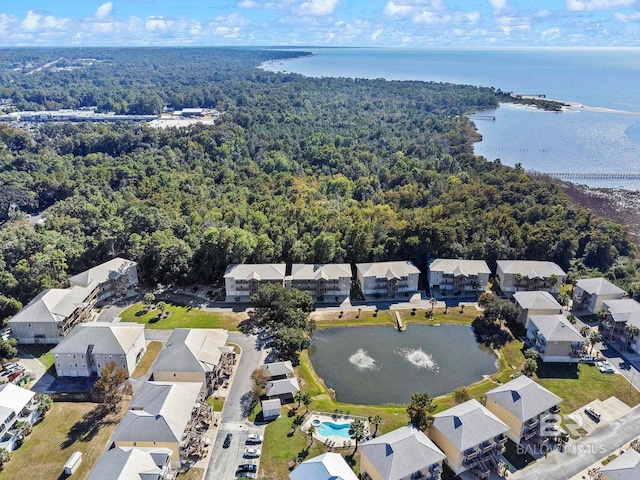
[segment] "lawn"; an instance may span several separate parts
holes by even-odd
[[[246,313],[233,313],[205,311],[189,307],[182,306],[166,302],[167,306],[165,311],[169,313],[169,317],[158,320],[159,310],[154,309],[145,313],[144,307],[144,303],[137,303],[122,312],[120,316],[123,322],[133,322],[144,323],[148,329],[201,328],[220,328],[230,330],[238,330],[238,323],[247,318]]]
[[[369,326],[376,325],[396,325],[395,311],[399,313],[404,324],[424,324],[433,325],[441,323],[449,323],[470,325],[473,320],[481,313],[474,308],[466,307],[462,313],[459,308],[447,308],[447,313],[444,313],[445,308],[438,308],[434,309],[434,316],[430,319],[426,316],[432,309],[416,309],[415,314],[410,310],[380,310],[375,317],[373,311],[363,311],[359,313],[356,311],[343,312],[341,316],[339,312],[325,312],[313,314],[313,317],[316,321],[317,328],[321,329],[339,327]]]
[[[213,405],[214,411],[219,412],[221,412],[223,408],[226,398],[227,397],[220,397],[216,398],[215,396],[212,396],[208,397],[207,402]]]
[[[178,477],[181,480],[201,480],[203,477],[204,473],[204,469],[198,468],[192,468],[187,471],[187,472],[179,474]]]
[[[550,365],[541,365],[538,371],[537,378],[539,383],[563,399],[561,406],[564,413],[569,413],[596,399],[605,400],[613,395],[631,407],[640,404],[640,393],[634,388],[630,388],[630,383],[620,374],[602,374],[595,366],[586,364],[562,365]]]
[[[158,341],[152,341],[147,345],[147,349],[143,357],[140,362],[136,367],[132,374],[132,378],[138,378],[143,377],[147,375],[149,370],[153,363],[156,359],[159,353],[162,348],[162,343]]]
[[[89,432],[78,432],[80,437],[74,440],[69,438],[68,434],[73,426],[82,419],[85,414],[93,409],[96,404],[88,403],[54,402],[50,410],[42,422],[34,426],[33,432],[21,447],[12,453],[12,458],[0,473],[0,479],[33,478],[40,480],[56,480],[60,478],[65,464],[74,451],[80,451],[83,455],[82,463],[73,478],[86,478],[100,456],[106,448],[109,439],[126,408],[125,404],[117,416],[107,418],[109,423]]]
[[[53,355],[50,351],[55,345],[20,345],[20,349],[29,354],[40,361],[44,365],[47,370],[52,367],[54,363],[54,359]]]

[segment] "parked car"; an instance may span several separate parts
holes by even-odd
[[[590,416],[598,421],[600,420],[601,416],[600,412],[599,412],[595,409],[592,407],[586,407],[585,410],[586,413]]]
[[[256,458],[260,457],[261,453],[261,449],[251,448],[247,448],[244,453],[244,457],[249,458]]]
[[[584,363],[590,364],[594,364],[595,362],[595,360],[592,355],[589,355],[585,354],[580,357],[580,361]]]
[[[5,370],[9,369],[13,367],[17,367],[19,364],[15,362],[10,362],[12,363],[4,363],[2,366],[4,370]]]
[[[243,471],[245,472],[237,472],[237,477],[242,477],[246,478],[255,479],[257,478],[257,473],[253,472]]]
[[[258,434],[250,434],[247,439],[247,443],[262,443],[263,441],[264,440],[262,435]]]
[[[545,427],[545,432],[548,432],[556,436],[566,435],[568,433],[562,427],[556,424],[553,425]]]
[[[602,374],[603,373],[614,373],[615,371],[612,365],[607,361],[603,361],[599,362],[595,362],[597,363],[595,364]]]
[[[256,472],[258,467],[255,461],[254,461],[239,465],[238,470],[242,472]]]
[[[20,377],[24,372],[24,369],[20,370],[14,371],[8,376],[9,381],[12,382],[16,379]]]
[[[232,433],[228,433],[225,438],[224,442],[223,443],[223,448],[227,448],[230,446],[231,442],[233,436]]]

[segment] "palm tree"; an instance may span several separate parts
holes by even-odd
[[[630,348],[632,343],[633,343],[634,337],[640,333],[640,328],[634,325],[627,325],[624,327],[625,333],[627,336],[627,346],[628,350]]]
[[[580,333],[585,339],[588,338],[589,334],[591,333],[591,329],[589,326],[585,325],[580,329]]]
[[[593,349],[596,344],[602,342],[603,339],[601,334],[599,332],[593,331],[589,336],[588,341],[591,347],[590,349],[590,353],[591,355]]]
[[[28,421],[22,420],[23,421],[18,421],[15,425],[15,427],[22,438],[25,438],[32,433],[32,425]]]
[[[376,436],[378,429],[379,425],[383,423],[383,420],[381,416],[379,415],[375,415],[371,420],[371,425],[372,423],[375,427],[375,430],[373,436],[374,437]]]
[[[160,312],[160,314],[161,316],[164,312],[167,306],[168,305],[164,302],[162,301],[157,303],[156,307]]]
[[[349,433],[350,437],[355,440],[355,448],[353,453],[355,454],[358,448],[358,443],[365,438],[366,434],[365,435],[366,428],[365,423],[360,419],[356,419],[350,424]]]
[[[308,413],[309,409],[309,406],[312,402],[312,398],[310,394],[311,393],[306,392],[304,393],[303,393],[301,401],[302,401],[302,404],[304,404],[306,409],[304,414]]]
[[[431,314],[433,315],[434,308],[437,303],[437,299],[432,297],[433,298],[430,298],[429,302],[431,305]]]
[[[550,275],[547,281],[547,282],[552,289],[557,283],[558,283],[559,279],[557,275],[553,274],[551,275]]]
[[[52,403],[52,399],[49,395],[45,394],[35,394],[35,400],[38,405],[37,409],[40,414],[44,416],[44,415],[51,407]]]
[[[313,442],[313,436],[316,431],[316,427],[314,425],[310,425],[307,429],[307,433],[309,436],[309,442],[307,448],[307,450],[312,446]]]
[[[304,393],[300,391],[294,393],[293,398],[297,403],[296,410],[299,408],[301,403],[304,396]]]
[[[153,293],[149,292],[144,295],[144,301],[146,305],[146,306],[150,306],[155,300],[155,296]]]
[[[11,458],[11,452],[4,448],[0,448],[0,469],[2,469],[3,465],[8,462]]]

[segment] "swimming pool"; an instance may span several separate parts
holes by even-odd
[[[325,437],[336,436],[347,439],[350,439],[349,431],[350,425],[349,423],[342,424],[338,424],[331,422],[323,421],[317,429],[317,433]]]

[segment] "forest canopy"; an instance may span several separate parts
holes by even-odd
[[[262,62],[303,54],[289,51],[221,49],[0,50],[0,95],[19,109],[68,108],[96,105],[101,109],[132,113],[165,108],[208,107],[224,112],[214,125],[162,130],[139,124],[50,123],[24,130],[0,124],[0,215],[16,207],[23,213],[45,213],[46,222],[30,226],[20,213],[12,213],[0,231],[0,316],[9,316],[44,288],[66,286],[66,277],[118,255],[139,261],[142,280],[151,283],[219,283],[227,264],[242,262],[354,262],[408,258],[424,269],[430,257],[485,258],[493,269],[498,258],[549,259],[584,275],[607,275],[634,293],[638,291],[634,246],[625,227],[573,205],[556,185],[532,179],[520,168],[509,168],[473,155],[472,141],[478,135],[465,113],[498,106],[495,89],[442,83],[305,77],[293,74],[272,73],[256,68]],[[24,72],[61,57],[65,59],[94,58],[71,70]]]

